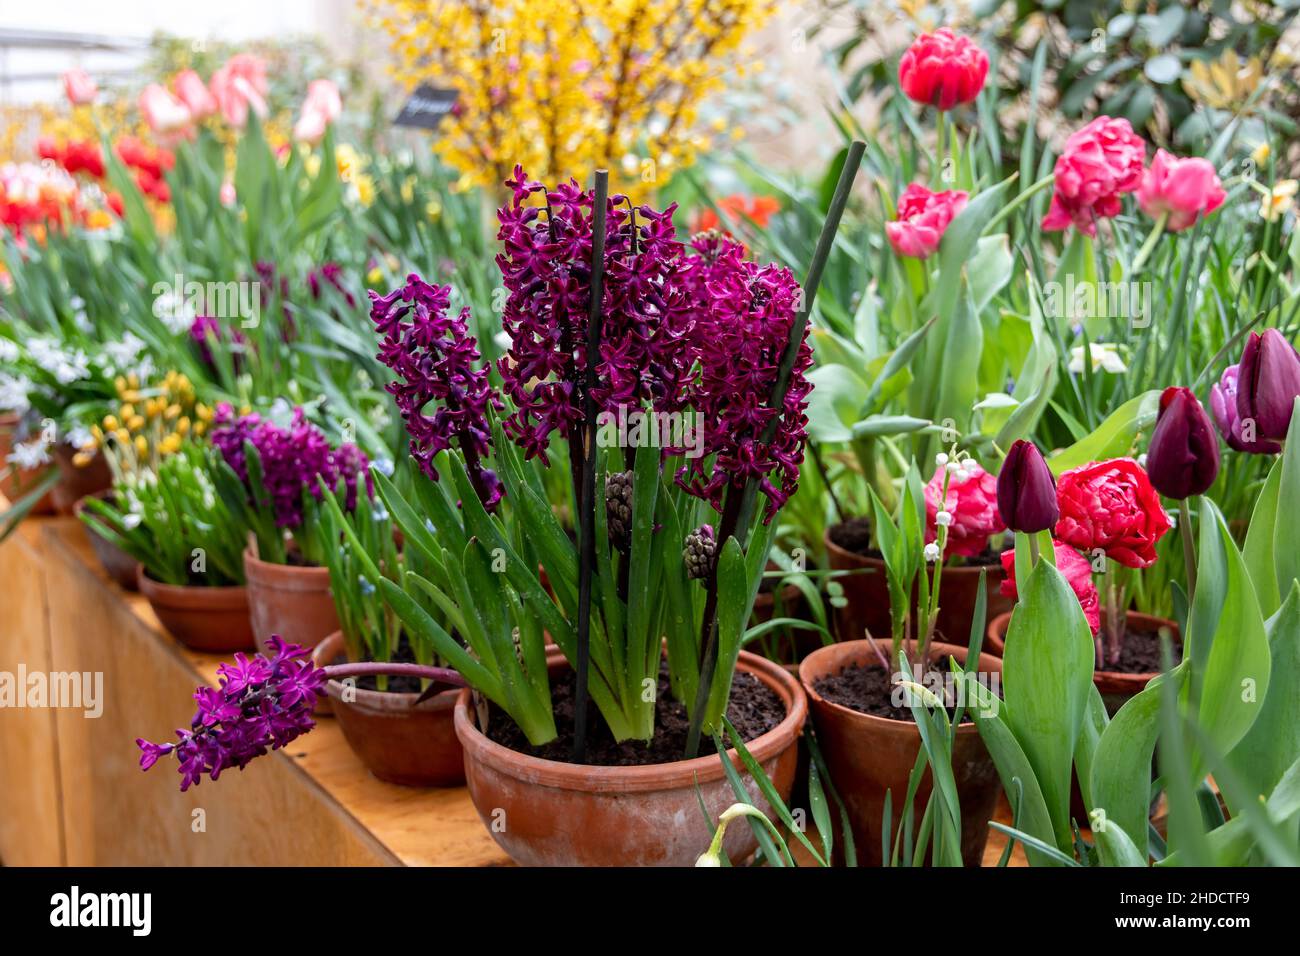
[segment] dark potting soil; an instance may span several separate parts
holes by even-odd
[[[689,724],[685,706],[671,695],[666,663],[659,673],[655,711],[655,734],[648,743],[637,741],[616,742],[593,704],[588,704],[589,728],[585,764],[599,766],[638,766],[681,761],[686,746]],[[489,705],[488,738],[512,750],[547,760],[572,764],[575,675],[570,670],[551,682],[552,701],[558,738],[540,747],[533,747],[513,720],[498,709]],[[726,715],[746,743],[777,726],[786,716],[785,706],[778,695],[752,675],[738,671],[734,677]],[[699,756],[717,754],[710,738],[701,738]]]
[[[386,686],[382,692],[391,693],[421,693],[424,688],[421,678],[405,675],[387,677]],[[417,663],[416,659],[408,639],[402,634],[396,654],[392,658],[392,663]],[[356,686],[360,689],[371,691],[379,691],[378,682],[379,678],[374,675],[366,675],[356,678]]]
[[[824,699],[861,713],[883,718],[909,722],[915,722],[911,709],[905,705],[896,705],[893,700],[895,688],[891,682],[891,676],[881,666],[850,665],[838,673],[821,677],[814,681],[814,688]],[[926,677],[933,680],[932,675],[941,675],[937,668],[931,667],[926,670]],[[923,686],[934,687],[928,680],[921,680]],[[950,707],[949,717],[955,712]]]
[[[883,559],[883,554],[872,544],[872,525],[868,518],[857,517],[833,526],[828,530],[831,540],[840,547],[859,556],[879,560]],[[954,564],[967,566],[984,567],[1000,566],[1000,552],[1011,546],[1010,542],[1002,542],[1005,546],[1001,548],[987,547],[977,554],[953,559]]]
[[[1102,670],[1116,673],[1133,674],[1158,673],[1161,669],[1161,654],[1159,630],[1146,628],[1139,629],[1130,627],[1126,630],[1121,646],[1120,660],[1115,664],[1107,660]],[[1180,651],[1181,643],[1175,640],[1171,649],[1176,656]]]

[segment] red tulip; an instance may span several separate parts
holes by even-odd
[[[1148,448],[1147,471],[1154,488],[1167,497],[1179,500],[1204,493],[1213,483],[1219,471],[1220,456],[1217,438],[1203,407],[1191,390],[1184,387],[1169,387],[1161,395],[1159,416]]]
[[[1120,458],[1090,464],[1065,472],[1057,483],[1060,518],[1055,529],[1055,536],[1087,553],[1100,549],[1112,560],[1132,569],[1150,567],[1156,560],[1156,543],[1172,527],[1146,472],[1132,459]]]
[[[904,53],[899,64],[899,80],[904,93],[913,101],[947,111],[957,105],[974,101],[983,87],[989,67],[989,59],[983,50],[967,37],[956,35],[950,29],[940,28],[933,34],[921,34]]]
[[[1054,193],[1048,212],[1041,223],[1045,231],[1063,230],[1072,225],[1089,236],[1095,236],[1097,217],[1114,217],[1122,210],[1120,195],[1135,191],[1141,183],[1145,153],[1145,143],[1133,130],[1128,120],[1100,116],[1069,137],[1054,169]]]
[[[1221,206],[1226,196],[1213,165],[1204,158],[1178,158],[1159,148],[1150,166],[1145,172],[1137,194],[1139,206],[1153,220],[1166,215],[1165,229],[1175,232],[1189,228],[1202,216],[1209,214]]]
[[[899,199],[896,221],[886,223],[886,236],[897,255],[921,259],[927,258],[936,251],[949,224],[966,206],[968,193],[958,190],[933,192],[923,185],[911,183]]]

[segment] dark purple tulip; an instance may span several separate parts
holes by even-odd
[[[998,476],[997,485],[998,508],[1004,524],[1012,531],[1034,533],[1053,528],[1060,515],[1055,480],[1039,449],[1031,441],[1017,440],[1009,450]]]
[[[1263,334],[1251,333],[1239,366],[1237,405],[1238,417],[1243,425],[1253,420],[1256,441],[1282,441],[1286,439],[1295,398],[1300,395],[1300,357],[1293,346],[1275,329],[1267,329]]]
[[[1203,493],[1212,485],[1218,473],[1220,460],[1217,437],[1203,408],[1192,391],[1184,387],[1168,387],[1161,396],[1159,416],[1148,448],[1146,468],[1152,484],[1163,496],[1179,500]]]
[[[1229,446],[1236,451],[1258,454],[1275,454],[1281,451],[1281,445],[1275,442],[1257,439],[1252,428],[1244,427],[1238,415],[1238,387],[1240,366],[1232,365],[1225,369],[1220,382],[1212,387],[1210,397],[1210,409],[1220,432]]]

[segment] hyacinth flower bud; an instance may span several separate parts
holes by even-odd
[[[1010,530],[1031,534],[1054,528],[1059,516],[1059,506],[1054,478],[1038,448],[1031,441],[1017,440],[1010,449],[999,473],[997,483],[998,508],[1003,521]]]
[[[1199,401],[1189,388],[1169,387],[1161,395],[1159,416],[1149,445],[1146,466],[1151,483],[1163,496],[1179,500],[1204,493],[1213,483],[1219,471],[1220,457],[1217,437],[1209,419]]]
[[[1237,385],[1238,419],[1244,425],[1253,422],[1256,441],[1284,441],[1290,426],[1294,399],[1300,395],[1300,355],[1279,331],[1271,328],[1262,333],[1251,333],[1240,363]]]

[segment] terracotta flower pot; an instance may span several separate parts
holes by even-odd
[[[1101,670],[1095,670],[1094,683],[1101,693],[1109,714],[1113,716],[1124,703],[1139,692],[1158,675],[1158,671],[1142,673],[1129,673]],[[1170,620],[1129,610],[1126,615],[1127,629],[1143,632],[1154,632],[1168,627],[1174,647],[1180,646],[1181,639],[1177,623]],[[1012,615],[1008,611],[990,621],[985,641],[986,652],[1002,657],[1005,645],[1005,638]],[[1103,609],[1102,616],[1104,621],[1106,615]]]
[[[454,726],[453,715],[460,688],[445,690],[417,705],[419,694],[371,691],[332,680],[326,684],[332,711],[350,747],[375,777],[386,782],[415,787],[440,787],[459,786],[465,782],[464,754]],[[317,646],[312,658],[318,667],[333,663],[344,656],[345,647],[342,633],[336,630]]]
[[[881,667],[879,659],[865,639],[828,645],[805,658],[800,667],[800,678],[808,699],[819,745],[825,757],[832,781],[847,810],[860,865],[880,865],[882,858],[882,825],[886,790],[892,794],[890,847],[897,835],[910,774],[923,744],[915,723],[866,714],[825,699],[815,690],[815,681],[856,666]],[[974,723],[966,721],[957,728],[952,763],[961,806],[962,856],[966,866],[980,866],[1001,783]],[[912,805],[917,829],[931,790],[931,775],[928,768]],[[967,648],[938,642],[932,644],[933,653],[944,660],[950,655],[964,662]],[[993,655],[980,654],[980,673],[1000,673],[1001,661]],[[877,641],[886,659],[891,654],[889,641]]]
[[[11,504],[19,500],[43,478],[50,466],[29,470],[20,470],[10,464],[8,458],[17,440],[17,431],[21,418],[15,414],[2,414],[0,418],[0,494]],[[28,513],[34,516],[54,514],[54,506],[50,494],[46,491]]]
[[[472,800],[480,816],[500,846],[519,864],[551,866],[691,866],[711,840],[710,822],[737,800],[717,755],[644,766],[585,766],[541,759],[513,751],[488,739],[478,728],[469,689],[461,691],[455,710],[455,730],[465,748],[465,771]],[[786,716],[776,727],[745,745],[785,799],[791,792],[797,759],[797,744],[806,713],[806,701],[797,681],[776,664],[742,650],[738,666],[779,695],[786,707]],[[733,825],[727,829],[723,847],[734,862],[744,859],[758,847],[750,826]],[[767,809],[754,783],[746,778],[755,806]],[[552,675],[569,667],[561,658],[551,658]],[[710,819],[700,810],[702,798]],[[727,755],[739,766],[734,750]]]
[[[322,567],[277,564],[260,560],[249,547],[243,556],[247,587],[251,626],[259,642],[265,641],[271,634],[278,634],[286,641],[313,648],[341,627],[330,588],[329,569]]]
[[[140,592],[149,602],[160,621],[173,637],[189,648],[209,653],[226,653],[254,649],[255,643],[249,619],[247,592],[244,586],[177,586],[158,582],[150,577],[140,565],[137,579]]]
[[[108,490],[112,487],[112,476],[106,460],[102,453],[97,452],[94,457],[87,465],[79,467],[73,463],[75,451],[65,443],[61,442],[55,446],[53,454],[61,473],[60,480],[50,489],[51,500],[57,512],[64,515],[72,515],[75,504],[80,498]]]
[[[832,539],[833,526],[825,532],[824,541],[831,570],[869,572],[850,574],[837,579],[843,588],[846,605],[837,611],[837,630],[841,640],[861,640],[866,633],[877,639],[887,638],[891,634],[890,599],[885,563],[882,559],[864,556],[846,549]],[[936,630],[942,636],[964,647],[969,635],[977,597],[981,570],[987,571],[986,584],[987,598],[986,617],[991,618],[1011,608],[1013,601],[1001,594],[999,588],[1005,574],[1000,566],[949,565],[944,568],[941,584],[940,603]]]
[[[116,545],[100,536],[89,526],[83,524],[95,555],[106,572],[119,586],[128,591],[138,591],[138,574],[139,562]],[[74,513],[80,521],[85,508],[84,499],[79,499],[74,506]],[[88,496],[111,502],[114,493],[110,490]]]

